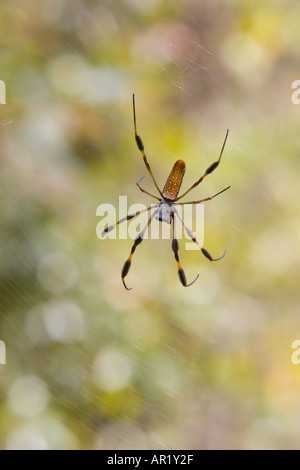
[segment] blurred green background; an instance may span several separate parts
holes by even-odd
[[[0,2],[0,79],[6,83],[6,104],[0,104],[0,233],[0,339],[6,343],[6,365],[0,365],[0,448],[7,449],[271,449],[300,448],[300,367],[291,362],[293,340],[300,339],[299,248],[300,106],[292,103],[292,81],[299,79],[300,7],[298,0],[247,1],[145,0],[29,1],[9,0]],[[153,202],[148,196],[139,192],[134,182],[147,173],[133,136],[132,93],[136,94],[138,127],[159,185],[163,185],[175,160],[182,157],[188,166],[182,189],[188,188],[218,156],[227,127],[230,131],[221,166],[188,196],[189,200],[207,197],[231,184],[231,189],[205,206],[205,247],[216,257],[227,247],[227,256],[218,263],[209,263],[200,252],[180,250],[180,257],[189,281],[199,273],[199,280],[187,290],[181,286],[169,240],[148,240],[138,247],[127,280],[133,291],[127,292],[121,285],[120,272],[132,246],[132,240],[98,240],[96,208],[103,203],[117,204],[119,195],[128,195],[128,204]],[[142,184],[152,193],[153,189],[149,175]]]

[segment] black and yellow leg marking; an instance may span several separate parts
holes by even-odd
[[[196,277],[191,283],[187,284],[186,276],[184,271],[181,266],[178,253],[179,251],[179,244],[177,238],[176,240],[175,227],[174,213],[173,212],[171,213],[173,232],[172,249],[174,253],[175,259],[177,263],[179,279],[184,287],[189,287],[198,279],[199,275],[199,273]]]
[[[218,258],[213,258],[209,252],[203,247],[200,246],[200,244],[195,237],[193,233],[186,225],[176,209],[175,207],[174,210],[174,211],[177,216],[181,222],[186,232],[193,242],[197,244],[201,250],[204,256],[211,261],[218,261],[222,259],[225,255],[226,253],[226,249],[224,252],[222,256]]]
[[[230,188],[230,186],[227,187],[221,191],[210,197],[205,198],[197,201],[193,201],[181,203],[175,203],[175,205],[195,204],[197,204],[212,200],[214,198],[224,192]]]
[[[142,176],[144,177],[141,177],[139,181],[136,184],[141,191],[141,192],[145,193],[150,196],[160,201],[161,199],[159,197],[155,196],[147,191],[141,187],[140,183],[144,178],[146,176]]]
[[[128,288],[125,283],[124,279],[127,275],[131,266],[131,262],[132,258],[137,246],[143,241],[143,238],[146,231],[150,225],[152,220],[159,210],[157,208],[149,218],[147,223],[135,240],[128,258],[125,262],[121,273],[121,277],[123,284],[126,289],[127,290],[131,290],[131,288]]]
[[[121,223],[125,221],[130,220],[137,216],[158,206],[158,204],[155,204],[150,206],[145,209],[138,211],[132,214],[129,214],[126,216],[117,221],[116,223],[105,228],[102,233],[102,237],[107,233],[108,233],[118,226]]]
[[[137,145],[138,148],[141,153],[146,167],[152,179],[154,184],[160,195],[162,198],[162,193],[157,184],[149,164],[146,154],[145,155],[144,145],[140,136],[138,135],[137,130],[136,121],[135,100],[135,96],[133,93],[133,106],[134,124],[134,128],[135,138]]]
[[[210,174],[217,168],[219,164],[224,150],[228,135],[229,131],[229,129],[227,129],[227,130],[223,144],[218,160],[213,163],[207,168],[206,172],[202,175],[200,179],[199,179],[183,194],[179,197],[176,199],[178,200],[185,196],[187,194],[193,189],[201,183],[206,176]]]

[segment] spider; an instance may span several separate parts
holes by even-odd
[[[157,220],[171,224],[173,233],[172,248],[177,264],[179,279],[184,287],[189,287],[199,278],[199,273],[192,282],[187,283],[186,275],[181,266],[178,253],[179,251],[179,244],[176,238],[175,227],[175,216],[177,216],[191,240],[199,246],[204,256],[211,261],[217,261],[223,258],[226,253],[226,249],[221,257],[217,258],[213,258],[209,252],[204,247],[200,245],[193,233],[186,225],[177,210],[175,205],[193,204],[197,204],[209,201],[230,188],[229,186],[210,197],[199,200],[187,202],[177,202],[202,182],[205,177],[213,172],[218,167],[224,150],[228,135],[229,129],[227,130],[218,160],[211,164],[203,175],[186,191],[179,198],[178,196],[185,172],[186,166],[183,160],[176,161],[173,167],[162,191],[159,188],[151,169],[144,149],[144,145],[141,138],[137,132],[135,102],[135,96],[133,93],[133,107],[134,133],[137,146],[143,158],[146,167],[158,192],[160,197],[154,195],[145,190],[140,184],[144,176],[136,183],[139,189],[144,193],[158,200],[160,202],[144,209],[128,215],[122,218],[112,225],[105,228],[101,235],[103,236],[124,221],[130,220],[144,212],[149,211],[154,208],[156,209],[150,216],[146,225],[136,238],[132,247],[129,257],[125,262],[121,273],[121,277],[124,287],[128,290],[132,290],[125,284],[125,278],[130,270],[132,257],[137,247],[142,242],[145,233],[155,216]]]

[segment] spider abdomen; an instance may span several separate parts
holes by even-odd
[[[163,197],[169,200],[174,201],[177,197],[182,183],[183,177],[185,173],[185,162],[182,160],[178,160],[174,165],[167,180],[163,190]]]

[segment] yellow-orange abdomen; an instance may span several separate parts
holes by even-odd
[[[177,198],[182,182],[183,177],[185,173],[185,162],[182,160],[178,160],[174,165],[163,189],[163,197],[172,201],[173,201]]]

